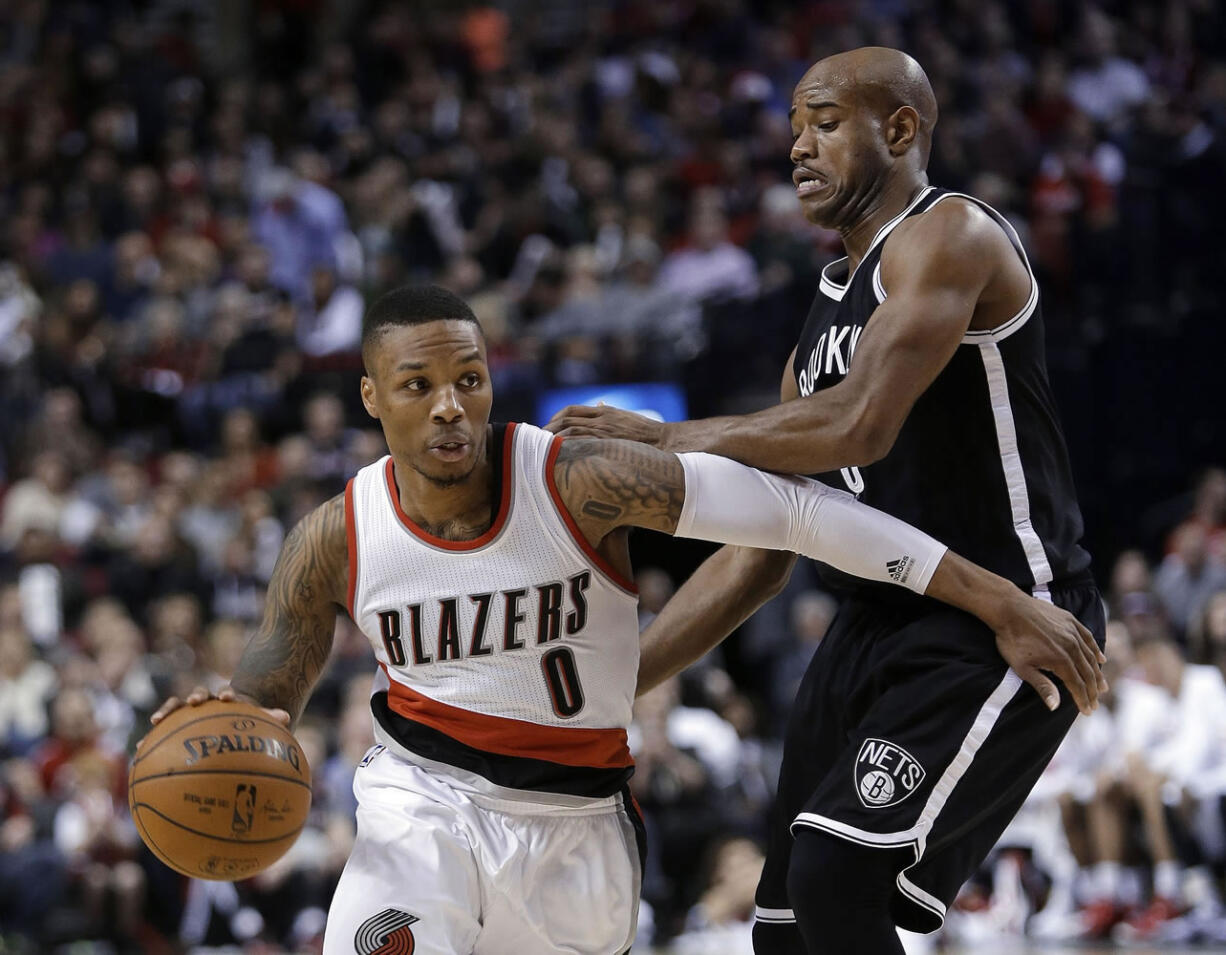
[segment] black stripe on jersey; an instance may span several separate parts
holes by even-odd
[[[641,874],[645,879],[648,854],[648,843],[645,822],[638,805],[627,785],[622,788],[621,793],[624,808],[633,826],[640,862]]]
[[[616,794],[625,787],[633,773],[633,767],[602,769],[570,766],[532,758],[491,753],[468,746],[439,731],[404,717],[389,708],[387,691],[372,695],[370,708],[381,727],[400,745],[422,757],[475,773],[496,785],[508,788],[593,798],[602,798]]]

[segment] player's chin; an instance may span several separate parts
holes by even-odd
[[[461,483],[471,475],[476,466],[475,455],[470,454],[459,460],[451,461],[432,460],[428,466],[421,468],[421,473],[425,475],[429,480],[438,485],[449,486]]]
[[[824,228],[830,228],[830,204],[819,197],[800,197],[801,213],[804,219],[811,224]]]

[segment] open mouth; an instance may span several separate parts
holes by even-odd
[[[469,443],[465,440],[457,438],[432,444],[429,450],[432,455],[444,461],[453,462],[462,460],[467,455],[469,448]]]
[[[826,188],[829,184],[825,178],[814,172],[804,167],[797,167],[794,171],[792,177],[796,187],[797,196],[803,198],[820,192]]]

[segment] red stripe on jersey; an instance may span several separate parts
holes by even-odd
[[[351,619],[356,620],[354,603],[356,591],[358,564],[358,549],[355,518],[354,491],[354,479],[351,478],[346,485],[344,501],[346,536],[347,540],[348,570],[347,606]]]
[[[394,470],[394,460],[389,457],[385,470],[388,491],[396,514],[401,523],[418,538],[435,547],[453,551],[462,551],[475,549],[492,541],[502,529],[510,510],[513,473],[513,440],[515,423],[507,423],[503,441],[501,497],[497,514],[489,529],[479,537],[469,541],[453,541],[434,536],[415,523],[403,510]]]
[[[496,754],[543,760],[574,767],[616,769],[632,766],[626,731],[622,728],[599,729],[542,725],[527,721],[484,714],[449,705],[422,695],[393,679],[389,673],[388,705],[391,710],[407,719],[429,726],[472,748]],[[380,663],[386,674],[388,667]]]
[[[545,465],[545,480],[555,507],[577,545],[613,583],[632,594],[637,595],[638,591],[635,583],[625,577],[602,555],[591,544],[579,528],[563,500],[557,487],[554,473],[555,465],[564,437],[554,436]]]

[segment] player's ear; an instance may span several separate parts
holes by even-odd
[[[361,395],[364,406],[368,414],[373,418],[378,419],[379,417],[375,400],[375,385],[373,379],[364,375],[361,379],[360,388]]]
[[[902,106],[889,116],[885,125],[885,133],[887,146],[892,156],[902,156],[914,145],[919,131],[920,120],[917,111],[911,106]]]

